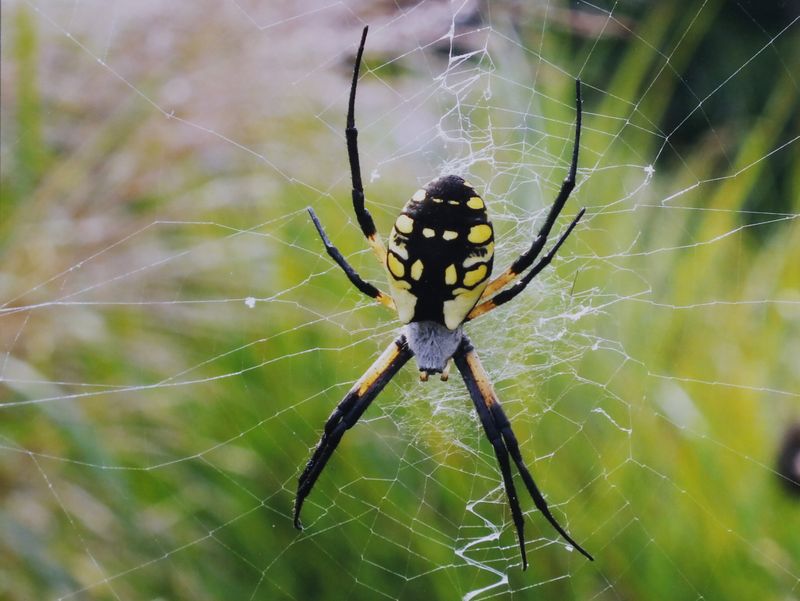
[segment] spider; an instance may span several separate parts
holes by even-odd
[[[346,139],[352,182],[352,199],[358,223],[374,253],[387,271],[391,296],[363,280],[331,242],[312,208],[307,209],[327,252],[357,289],[396,312],[404,325],[401,335],[385,350],[336,407],[324,425],[324,432],[299,478],[294,511],[294,526],[302,531],[300,515],[303,504],[346,431],[355,425],[374,399],[407,361],[416,356],[421,381],[436,373],[446,381],[451,359],[459,370],[499,464],[518,539],[523,571],[527,568],[523,519],[509,461],[513,460],[534,503],[556,531],[591,561],[593,557],[572,539],[554,518],[523,460],[516,437],[469,338],[464,334],[462,325],[515,298],[548,265],[586,211],[582,208],[550,250],[536,261],[547,241],[548,236],[575,185],[581,126],[581,80],[576,80],[576,128],[570,168],[544,223],[529,248],[501,274],[489,282],[493,264],[494,234],[482,199],[468,182],[455,174],[437,178],[412,195],[393,225],[387,251],[365,206],[354,116],[355,95],[368,28],[364,28],[356,55],[346,123]]]

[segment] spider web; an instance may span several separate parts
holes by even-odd
[[[800,599],[800,513],[787,476],[774,467],[783,434],[800,416],[800,272],[798,126],[798,5],[790,2],[764,10],[746,2],[649,3],[349,2],[2,2],[2,196],[0,302],[0,509],[3,556],[0,591],[12,599],[454,599]],[[382,233],[414,190],[442,173],[463,174],[482,192],[497,230],[499,270],[527,247],[567,171],[574,129],[574,79],[583,79],[584,123],[578,182],[557,231],[584,205],[588,213],[553,263],[523,295],[467,327],[517,433],[524,456],[560,523],[598,559],[590,564],[558,538],[524,495],[529,568],[523,573],[499,470],[459,378],[422,384],[409,367],[395,378],[343,442],[307,501],[302,534],[290,524],[296,480],[331,409],[390,341],[398,326],[387,311],[357,294],[327,256],[304,210],[313,205],[334,241],[367,280],[386,286],[352,215],[343,128],[350,67],[361,28],[371,24],[356,112],[368,204]]]

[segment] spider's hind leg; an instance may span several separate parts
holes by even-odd
[[[386,248],[377,233],[373,219],[365,205],[365,196],[361,173],[358,145],[358,131],[355,124],[355,103],[357,86],[362,58],[369,26],[365,26],[363,30],[355,61],[348,105],[348,109],[345,133],[347,145],[348,159],[350,165],[352,186],[352,200],[358,223],[370,246],[381,264],[386,261]]]
[[[373,285],[363,280],[353,267],[350,265],[336,246],[332,244],[323,227],[312,208],[308,207],[308,211],[328,254],[345,273],[348,278],[359,291],[372,298],[391,309],[395,309],[394,302],[390,296],[383,292]]]
[[[554,246],[544,257],[534,264],[546,244],[551,231],[572,192],[575,187],[582,125],[582,108],[581,83],[578,78],[575,82],[576,102],[576,122],[571,162],[568,171],[557,196],[550,208],[544,222],[529,248],[512,263],[507,269],[488,284],[481,295],[481,302],[472,309],[467,318],[471,320],[492,310],[498,306],[510,300],[525,288],[538,273],[549,264],[555,254],[582,217],[585,209],[581,210]],[[499,292],[529,268],[532,264],[533,268],[510,289]]]

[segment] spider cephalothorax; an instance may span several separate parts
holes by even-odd
[[[534,503],[553,527],[575,548],[592,559],[555,520],[524,462],[514,433],[470,340],[463,332],[463,324],[515,298],[551,260],[585,213],[582,208],[553,246],[539,259],[551,230],[575,184],[581,124],[580,82],[576,80],[577,112],[575,139],[569,173],[532,245],[499,276],[490,281],[494,255],[494,234],[483,200],[470,184],[456,174],[437,178],[412,195],[393,225],[387,250],[377,233],[370,212],[365,208],[354,117],[356,87],[367,31],[365,26],[356,58],[347,117],[346,136],[353,188],[352,198],[359,225],[380,262],[386,267],[391,296],[362,279],[330,241],[312,209],[308,210],[327,251],[359,290],[397,312],[404,331],[354,385],[327,420],[322,437],[299,478],[294,513],[294,526],[301,528],[299,517],[304,501],[347,430],[354,425],[381,390],[411,357],[416,357],[422,380],[432,373],[441,373],[446,380],[451,359],[461,374],[498,461],[518,537],[523,567],[527,567],[524,534],[524,522],[510,468],[512,459]]]

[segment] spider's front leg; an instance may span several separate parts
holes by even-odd
[[[517,439],[494,391],[488,376],[483,367],[468,338],[464,336],[463,340],[453,359],[465,382],[486,434],[492,445],[499,464],[517,533],[523,565],[523,570],[527,568],[524,533],[524,522],[510,468],[509,454],[514,461],[528,491],[537,507],[556,531],[571,545],[589,559],[593,560],[592,556],[573,540],[565,530],[559,525],[534,481],[521,456]]]
[[[400,336],[384,352],[355,384],[334,410],[326,422],[323,433],[312,455],[299,478],[293,517],[295,527],[301,530],[300,515],[303,504],[329,459],[335,451],[345,432],[357,422],[370,404],[398,371],[413,355],[404,336]]]

